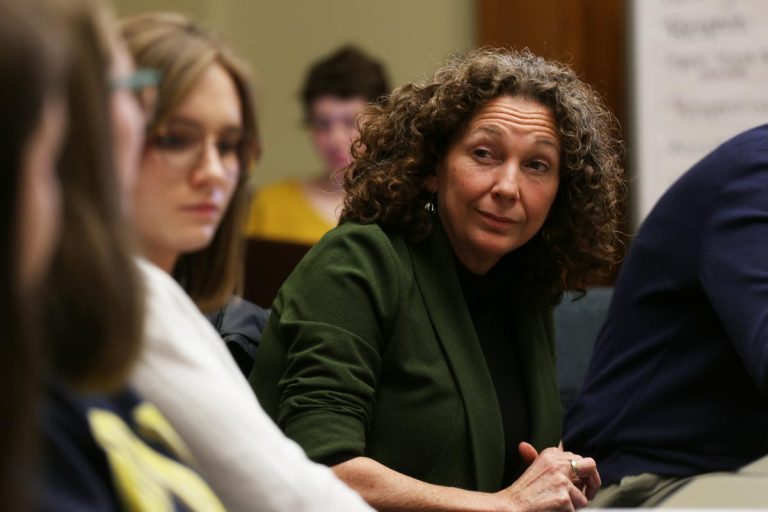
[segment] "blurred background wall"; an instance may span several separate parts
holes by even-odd
[[[528,47],[539,55],[567,62],[600,93],[620,123],[627,146],[628,183],[634,210],[621,231],[632,234],[658,195],[694,161],[710,148],[750,125],[762,123],[768,110],[768,95],[764,86],[768,70],[768,2],[761,0],[392,0],[384,1],[365,0],[115,0],[119,16],[152,9],[184,11],[222,34],[255,67],[260,85],[259,94],[265,153],[254,180],[257,185],[290,176],[307,176],[318,172],[321,166],[302,127],[298,93],[308,64],[344,43],[355,43],[387,64],[393,86],[430,74],[451,52],[462,52],[477,46]],[[747,114],[736,120],[720,119],[709,124],[718,128],[718,135],[712,140],[699,141],[708,134],[701,125],[686,126],[663,102],[653,100],[683,86],[681,97],[715,88],[701,103],[733,102],[734,91],[759,91],[746,99],[762,108],[740,108]],[[663,145],[683,133],[699,153],[686,155],[690,162],[661,170],[658,156],[671,150]],[[695,71],[675,63],[705,62],[723,72],[716,76],[724,79],[712,86],[711,73],[700,78],[688,76]],[[644,201],[646,210],[638,210],[640,184],[664,180]],[[698,38],[683,49],[673,28],[681,26]],[[725,34],[704,28],[736,25],[748,28],[744,34]],[[643,141],[636,122],[643,115],[649,116],[650,134]],[[638,44],[651,55],[642,71],[637,69]],[[637,154],[650,153],[646,167],[638,164]],[[713,64],[722,45],[730,51]],[[733,72],[732,59],[742,64],[740,73]],[[662,80],[653,79],[652,73],[663,73]],[[657,102],[638,101],[644,96]]]
[[[385,62],[393,86],[421,77],[431,72],[452,52],[462,52],[474,46],[476,39],[476,6],[474,0],[328,0],[115,0],[118,16],[153,10],[171,10],[183,12],[218,32],[253,66],[258,80],[259,116],[263,137],[264,155],[254,178],[256,185],[291,176],[305,176],[317,173],[322,167],[301,124],[302,115],[298,96],[306,68],[314,60],[329,53],[344,43],[352,43]]]

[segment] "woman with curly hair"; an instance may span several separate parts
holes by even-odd
[[[394,91],[387,101],[366,110],[355,152],[356,160],[345,177],[347,196],[341,224],[311,250],[277,295],[250,381],[267,412],[313,459],[327,464],[378,510],[516,510],[571,509],[585,506],[601,484],[594,461],[557,448],[562,426],[555,371],[552,307],[565,289],[580,289],[606,271],[617,258],[617,230],[622,214],[624,186],[620,146],[614,137],[616,123],[596,94],[566,67],[522,51],[480,50],[451,60],[424,83],[410,83]]]

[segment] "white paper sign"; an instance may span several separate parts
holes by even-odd
[[[639,224],[666,189],[693,164],[721,143],[744,130],[768,122],[768,0],[632,0],[632,46],[634,54],[631,98],[633,105],[633,137],[631,149],[635,174],[635,219]]]

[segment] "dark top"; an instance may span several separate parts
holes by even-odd
[[[478,275],[469,271],[456,259],[456,264],[464,298],[484,355],[494,386],[501,413],[505,440],[505,465],[503,482],[505,486],[510,484],[520,476],[525,468],[520,457],[518,446],[520,441],[530,441],[530,432],[528,407],[519,352],[513,326],[509,315],[512,305],[509,296],[509,291],[514,285],[514,263],[511,256],[506,256],[485,275]]]
[[[450,244],[438,222],[427,237],[414,243],[396,232],[385,232],[380,226],[346,223],[330,231],[305,257],[278,293],[249,379],[263,407],[287,435],[298,442],[312,460],[325,460],[336,455],[351,453],[371,458],[392,469],[428,483],[485,491],[497,491],[503,488],[506,457],[504,424],[493,381],[463,297]],[[527,397],[531,443],[540,450],[559,442],[561,419],[555,372],[552,308],[531,301],[521,290],[510,287],[508,293],[512,305],[505,315],[504,333],[511,327],[519,344],[521,373]]]
[[[253,303],[234,295],[223,308],[210,314],[206,315],[224,341],[240,369],[246,377],[250,374],[257,349],[260,342],[262,332],[266,325],[269,314],[269,311]]]
[[[148,512],[158,510],[193,511],[223,510],[222,506],[204,481],[179,459],[187,450],[173,430],[156,409],[128,389],[109,395],[76,393],[60,382],[49,381],[42,411],[41,432],[44,469],[43,487],[38,494],[38,510],[45,511],[67,512],[136,510]]]
[[[564,442],[567,449],[596,459],[604,485],[614,483],[626,476],[645,472],[673,476],[686,476],[715,471],[734,470],[768,453],[768,124],[744,133],[720,146],[680,178],[659,201],[639,231],[618,278],[606,322],[598,338],[583,389],[566,417]]]

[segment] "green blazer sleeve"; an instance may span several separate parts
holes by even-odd
[[[364,453],[367,433],[372,417],[381,364],[381,353],[400,300],[401,273],[396,254],[383,232],[352,225],[346,225],[332,231],[307,254],[278,293],[269,322],[264,332],[250,381],[263,407],[283,430],[303,447],[310,457],[316,459],[340,452]]]
[[[333,230],[308,253],[278,294],[249,380],[268,414],[315,460],[343,452],[369,456],[397,471],[431,483],[488,491],[499,490],[503,473],[503,431],[495,393],[456,275],[451,248],[439,225],[421,242],[409,243],[396,234],[387,234],[377,226],[348,223]],[[523,299],[513,315],[520,335],[525,342],[526,387],[530,394],[533,441],[538,448],[557,444],[560,434],[560,412],[554,373],[554,348],[547,332],[552,312],[527,305]]]

